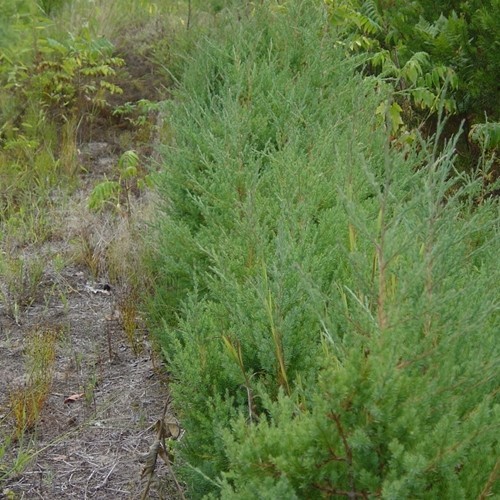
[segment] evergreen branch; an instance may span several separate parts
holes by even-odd
[[[335,422],[338,431],[342,441],[345,451],[346,457],[346,461],[348,465],[348,472],[350,485],[352,492],[345,492],[347,497],[354,498],[360,496],[364,498],[366,497],[366,493],[357,493],[356,490],[354,474],[353,465],[353,459],[352,450],[348,443],[346,435],[340,420],[340,416],[338,414],[331,412],[327,417]]]
[[[368,499],[369,497],[366,492],[348,491],[344,490],[340,490],[334,487],[327,486],[323,486],[319,484],[312,485],[317,489],[329,495],[334,495],[346,497],[351,498],[361,498]]]
[[[486,484],[477,500],[483,500],[491,496],[491,489],[498,479],[500,471],[500,459],[498,459],[490,475]]]

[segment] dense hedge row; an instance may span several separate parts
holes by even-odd
[[[185,432],[177,454],[191,497],[258,498],[472,498],[493,493],[499,410],[497,388],[499,310],[498,303],[498,203],[474,203],[480,183],[453,176],[453,143],[439,156],[429,143],[410,151],[391,150],[386,131],[375,111],[390,92],[377,78],[364,79],[354,70],[360,62],[345,58],[337,46],[327,15],[317,2],[291,1],[225,16],[216,33],[202,39],[186,67],[179,90],[166,112],[173,139],[164,149],[164,167],[158,183],[162,204],[155,232],[156,255],[151,264],[158,281],[151,311],[159,341],[174,378],[171,391]]]

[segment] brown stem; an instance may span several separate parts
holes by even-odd
[[[334,487],[319,485],[321,484],[314,484],[313,486],[317,489],[328,494],[330,496],[342,496],[350,498],[360,498],[369,499],[367,493],[363,492],[352,491],[340,490]]]
[[[188,31],[189,30],[191,25],[192,7],[192,0],[188,0],[188,14],[186,27]]]
[[[491,490],[498,478],[500,470],[500,459],[498,459],[490,475],[486,484],[477,500],[483,500],[491,496]]]
[[[353,467],[352,450],[349,445],[347,439],[345,432],[341,423],[339,415],[334,413],[329,413],[328,418],[334,421],[344,446],[346,457],[346,461],[348,465],[348,470],[350,485],[352,492],[356,491],[354,475]],[[362,496],[364,494],[358,494]]]

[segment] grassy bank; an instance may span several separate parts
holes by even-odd
[[[338,497],[431,498],[469,498],[493,494],[496,473],[498,404],[498,350],[495,334],[498,330],[498,203],[491,199],[478,201],[482,187],[479,178],[456,175],[452,141],[439,154],[432,141],[417,141],[410,147],[390,142],[391,117],[377,112],[392,90],[378,78],[364,78],[355,70],[363,60],[346,56],[321,4],[295,1],[221,13],[217,30],[202,38],[185,66],[175,98],[165,109],[173,139],[163,150],[164,168],[157,181],[162,202],[156,226],[151,269],[157,280],[150,312],[163,353],[169,364],[175,404],[186,432],[177,449],[179,463],[193,499],[206,494],[228,498],[334,498]]]

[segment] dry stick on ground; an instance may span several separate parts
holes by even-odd
[[[161,419],[156,422],[156,426],[157,434],[155,442],[151,446],[146,458],[146,462],[141,475],[141,479],[147,476],[148,479],[140,500],[146,500],[151,484],[156,466],[158,456],[160,456],[166,464],[169,471],[173,479],[180,496],[184,500],[185,498],[182,488],[178,482],[170,463],[169,453],[166,446],[165,439],[170,438],[177,439],[180,434],[180,429],[177,422],[165,422],[165,417],[170,402],[167,398],[162,414]]]

